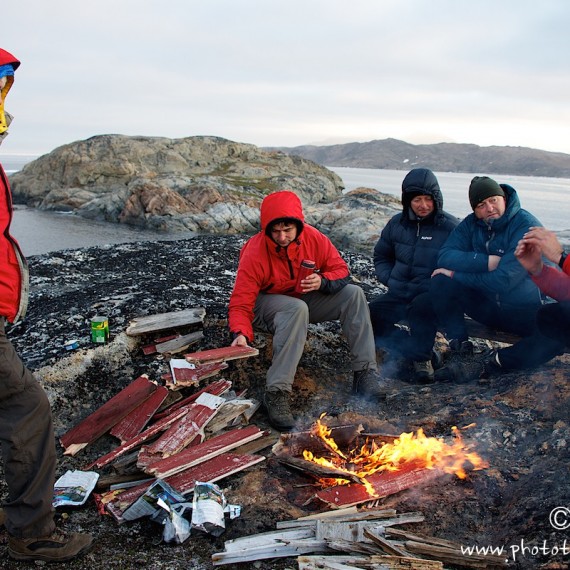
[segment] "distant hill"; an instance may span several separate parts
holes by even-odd
[[[415,167],[425,167],[442,172],[458,172],[484,174],[503,174],[570,178],[570,154],[551,152],[523,147],[497,146],[482,147],[472,144],[441,143],[414,145],[392,138],[361,143],[352,143],[323,146],[306,145],[294,147],[269,147],[264,150],[278,150],[290,155],[296,155],[326,166],[336,166],[399,170],[408,170]]]

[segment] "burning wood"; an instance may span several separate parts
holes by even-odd
[[[457,428],[453,428],[454,440],[449,444],[441,438],[427,437],[421,428],[415,433],[403,433],[398,436],[383,436],[370,433],[363,443],[355,445],[356,437],[363,431],[361,426],[352,426],[352,431],[344,425],[342,434],[352,434],[348,439],[353,447],[339,447],[333,436],[333,430],[322,423],[322,417],[313,424],[310,431],[299,434],[284,434],[273,451],[284,464],[291,455],[302,455],[305,462],[318,464],[323,469],[319,482],[323,489],[315,494],[317,498],[336,508],[363,503],[375,498],[380,498],[420,484],[426,483],[447,473],[451,473],[465,479],[467,466],[472,469],[482,469],[488,465],[465,445]],[[289,461],[294,467],[302,469],[305,463],[297,457]],[[306,468],[314,476],[318,470]]]

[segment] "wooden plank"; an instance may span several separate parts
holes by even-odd
[[[276,457],[280,463],[298,470],[317,479],[325,478],[326,479],[339,479],[351,481],[357,483],[363,483],[363,479],[355,473],[348,472],[322,465],[300,458],[284,455]]]
[[[210,421],[206,427],[206,437],[210,436],[230,426],[235,426],[239,423],[246,424],[253,414],[259,407],[260,403],[256,401],[239,398],[231,400],[226,400],[219,410],[215,417]]]
[[[174,367],[173,370],[173,374],[166,374],[162,376],[168,386],[172,389],[178,389],[185,387],[196,385],[202,380],[213,376],[217,374],[222,370],[228,368],[228,364],[225,362],[220,362],[208,363],[203,365],[197,364],[195,369]]]
[[[157,344],[178,338],[181,335],[174,334],[170,335],[153,340],[155,341],[142,347],[142,350],[145,355],[153,354],[157,352],[157,347],[156,349]]]
[[[370,556],[338,555],[304,555],[297,558],[299,570],[345,570],[349,569],[366,570],[443,570],[444,566],[441,562],[408,557],[374,555]]]
[[[256,426],[251,425],[245,428],[238,428],[211,438],[197,445],[182,451],[165,459],[152,463],[146,467],[145,472],[159,478],[163,478],[170,476],[208,460],[216,456],[229,451],[246,443],[262,437],[266,433],[262,431]]]
[[[111,429],[110,434],[117,438],[123,443],[133,438],[141,432],[165,400],[169,392],[167,388],[163,386],[158,386],[154,393],[145,401],[126,416]]]
[[[130,336],[136,336],[156,331],[202,323],[206,313],[203,307],[190,308],[191,309],[137,317],[130,321],[129,325],[126,330],[126,334]]]
[[[196,331],[188,334],[179,336],[173,339],[168,340],[155,345],[156,350],[159,354],[172,353],[177,353],[185,350],[190,346],[198,342],[205,337],[202,331]]]
[[[363,528],[363,535],[374,543],[382,549],[386,554],[405,557],[409,557],[409,553],[399,547],[390,541],[380,535],[380,533],[372,529],[368,528]]]
[[[171,414],[163,418],[146,429],[138,435],[113,450],[100,458],[85,468],[87,470],[95,467],[100,468],[108,464],[125,453],[139,446],[162,431],[166,430],[170,425],[178,420],[188,413],[190,407],[183,407],[178,409]]]
[[[308,538],[290,542],[253,548],[244,551],[216,553],[212,555],[212,562],[214,566],[218,566],[226,564],[232,564],[255,561],[257,560],[279,558],[297,556],[304,553],[325,552],[331,552],[327,544],[319,543],[314,539]]]
[[[417,543],[413,541],[405,541],[405,548],[412,553],[418,554],[439,560],[445,564],[452,564],[469,568],[484,568],[500,566],[506,566],[508,562],[508,558],[491,555],[484,555],[472,554],[474,555],[463,554],[460,549],[454,549],[422,543]]]
[[[157,389],[157,385],[149,381],[148,375],[141,375],[108,401],[73,428],[61,436],[60,441],[65,450],[63,455],[73,455],[103,435],[149,397]]]
[[[232,453],[224,453],[212,459],[186,470],[182,472],[166,478],[165,481],[180,493],[185,494],[193,491],[196,481],[207,482],[215,482],[221,479],[241,471],[265,460],[265,457],[260,455],[239,455]]]
[[[406,489],[430,482],[445,474],[437,469],[427,469],[417,466],[417,463],[411,463],[399,471],[383,471],[367,477],[368,482],[374,490],[376,496],[371,496],[364,485],[352,483],[347,485],[331,487],[318,491],[315,496],[334,508],[344,507],[369,501],[373,499],[388,496]]]
[[[175,403],[163,412],[155,414],[154,419],[159,420],[168,415],[179,408],[187,406],[193,402],[203,393],[208,393],[213,395],[220,396],[229,390],[232,385],[232,381],[222,379],[217,381],[216,381],[209,384],[197,392]]]
[[[225,347],[207,350],[186,354],[185,357],[189,362],[197,362],[203,364],[207,362],[216,362],[225,361],[249,357],[258,355],[259,351],[253,347],[229,346],[230,347]]]
[[[160,454],[163,458],[168,457],[179,452],[192,442],[196,438],[200,438],[200,442],[205,438],[204,431],[205,426],[214,416],[224,401],[223,398],[206,393],[204,393],[193,403],[189,405],[188,413],[171,425],[159,439],[147,448],[147,452],[151,454]]]

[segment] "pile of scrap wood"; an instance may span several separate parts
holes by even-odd
[[[222,379],[212,382],[185,398],[177,391],[150,381],[147,375],[141,375],[77,425],[61,436],[60,441],[67,455],[74,455],[106,433],[118,438],[119,444],[109,452],[90,464],[86,469],[101,469],[107,466],[114,467],[121,484],[98,497],[101,510],[107,511],[119,522],[124,522],[124,512],[134,503],[158,480],[163,481],[181,496],[193,491],[196,481],[214,482],[263,461],[265,457],[255,453],[275,443],[275,438],[248,422],[259,406],[258,402],[231,391],[232,382]],[[184,360],[192,366],[186,370],[198,371],[226,365],[226,360],[257,355],[258,350],[248,347],[227,347],[186,354]],[[205,377],[200,375],[197,380],[181,380],[186,385],[194,385]],[[113,481],[113,477],[100,478],[99,486]]]
[[[398,514],[395,510],[361,509],[350,507],[277,523],[275,532],[267,532],[225,542],[225,550],[212,556],[214,566],[275,558],[297,556],[299,570],[343,570],[366,569],[389,570],[430,570],[443,569],[445,564],[468,568],[489,568],[506,566],[506,558],[490,555],[464,554],[459,543],[393,528],[400,525],[423,522],[423,514],[416,512]]]

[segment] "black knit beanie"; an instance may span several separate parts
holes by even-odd
[[[504,191],[496,181],[486,176],[481,177],[477,176],[472,179],[469,188],[469,200],[473,211],[479,203],[492,196],[500,196],[505,197]]]

